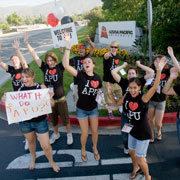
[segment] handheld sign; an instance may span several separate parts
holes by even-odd
[[[59,26],[57,26],[53,28],[51,28],[51,33],[53,41],[54,47],[57,48],[61,47],[65,47],[66,43],[63,39],[63,34],[64,32],[68,32],[70,35],[72,45],[78,44],[77,34],[76,33],[76,29],[74,23],[74,22],[66,24]]]
[[[30,120],[35,117],[48,114],[52,112],[50,101],[50,97],[49,92],[48,94],[49,89],[40,89],[38,90],[20,91],[14,92],[10,92],[6,93],[6,101],[5,106],[7,115],[8,123],[9,124]]]

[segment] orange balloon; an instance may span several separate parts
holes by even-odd
[[[51,13],[47,16],[47,20],[48,24],[54,27],[57,25],[59,20],[55,17],[53,13]]]

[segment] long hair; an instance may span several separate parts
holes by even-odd
[[[48,52],[45,56],[45,62],[47,65],[47,58],[50,57],[55,61],[56,64],[58,62],[58,58],[56,54],[52,52]]]

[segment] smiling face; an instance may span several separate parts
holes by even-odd
[[[30,87],[33,86],[34,82],[34,76],[30,76],[30,75],[26,73],[22,73],[21,80],[26,87]]]
[[[17,55],[13,55],[13,57],[12,55],[10,59],[12,64],[15,69],[19,69],[21,66],[20,60],[18,56]]]
[[[110,47],[110,51],[113,55],[117,55],[116,54],[119,48],[119,44],[118,43],[114,41],[114,42],[111,43]]]
[[[86,50],[85,46],[80,46],[79,49],[79,53],[81,57],[84,57],[86,53]]]
[[[132,78],[137,77],[137,74],[135,69],[129,69],[127,73],[127,78],[128,80]]]
[[[139,86],[136,82],[133,82],[129,83],[128,89],[129,87],[129,92],[133,98],[134,98],[139,95],[139,92],[141,88],[141,86]]]
[[[55,60],[50,56],[49,55],[46,59],[46,62],[49,67],[50,68],[54,68],[56,64]]]
[[[95,64],[94,64],[92,59],[88,57],[89,58],[85,58],[84,61],[83,65],[84,67],[85,72],[93,72],[93,70],[95,66]]]

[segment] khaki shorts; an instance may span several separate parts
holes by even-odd
[[[161,110],[165,110],[166,105],[166,101],[159,102],[151,101],[150,99],[148,106],[149,109],[153,108],[154,109]]]
[[[116,83],[112,84],[114,83],[108,83],[111,85],[113,92],[114,96],[118,99],[120,99],[122,96],[122,90],[120,86]],[[108,82],[103,81],[103,88],[105,100],[107,104],[111,104],[112,102],[107,90],[106,83]]]
[[[68,108],[65,96],[57,100],[55,100],[55,104],[53,108],[52,106],[52,113],[49,115],[52,123],[54,127],[55,126],[58,124],[58,116],[60,116],[63,124],[65,127],[68,123],[69,125],[70,120],[69,122],[69,117]]]

